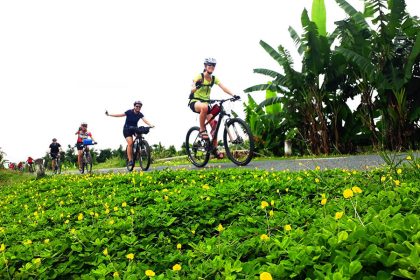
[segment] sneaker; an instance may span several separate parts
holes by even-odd
[[[134,165],[133,161],[129,161],[128,164],[129,166],[133,166]]]
[[[85,172],[81,169],[79,169],[79,172],[82,174]]]

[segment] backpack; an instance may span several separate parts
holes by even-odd
[[[201,73],[201,80],[200,80],[196,82],[196,87],[198,88],[202,88],[200,87],[206,86],[211,88],[214,84],[215,81],[215,77],[216,76],[212,75],[212,80],[210,84],[208,85],[203,85],[202,83],[204,80],[204,73]],[[192,92],[190,92],[189,98],[190,100],[194,98],[194,93]]]

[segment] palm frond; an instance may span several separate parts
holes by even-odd
[[[266,99],[260,103],[257,107],[259,109],[261,109],[267,106],[278,104],[282,104],[282,99],[285,97],[277,97],[279,96],[271,98]]]
[[[260,85],[256,85],[245,89],[244,92],[248,93],[251,92],[260,91],[264,91],[269,88],[270,88],[271,85],[269,84],[258,84]]]
[[[305,46],[303,45],[300,37],[295,30],[291,27],[289,27],[288,30],[290,34],[291,37],[295,43],[295,44],[298,48],[298,52],[301,56],[305,49]]]
[[[262,74],[273,78],[276,78],[280,76],[284,76],[279,73],[275,71],[267,69],[262,68],[258,68],[253,70],[254,73]]]
[[[369,29],[369,26],[364,17],[363,14],[358,11],[352,6],[344,0],[336,0],[337,4],[348,14],[355,23],[359,25],[363,28]]]
[[[336,51],[344,56],[347,60],[352,62],[359,67],[359,69],[369,77],[373,77],[374,76],[376,71],[370,59],[364,57],[357,53],[352,50],[343,47],[339,47],[335,49],[337,50]]]
[[[420,54],[420,30],[417,34],[415,44],[414,42],[413,48],[409,56],[406,64],[404,70],[404,80],[407,81],[411,78],[412,74],[413,66],[418,58]]]

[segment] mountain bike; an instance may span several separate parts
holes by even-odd
[[[151,149],[147,141],[145,140],[143,135],[148,133],[151,127],[142,127],[137,128],[137,133],[134,134],[135,138],[132,145],[132,158],[133,164],[130,166],[127,153],[127,149],[126,148],[127,168],[128,171],[132,171],[134,168],[136,160],[138,160],[140,167],[143,171],[147,171],[149,169],[151,161]]]
[[[86,170],[87,173],[91,173],[92,172],[92,168],[93,162],[92,157],[90,153],[89,146],[97,144],[97,142],[93,142],[91,139],[87,139],[87,141],[84,141],[86,140],[85,138],[83,142],[82,145],[82,150],[83,152],[82,157],[82,161],[80,173],[83,174],[84,174]]]
[[[61,174],[61,168],[60,153],[56,154],[58,155],[52,156],[50,157],[52,157],[52,161],[53,173],[56,174]]]
[[[244,166],[248,164],[252,158],[254,150],[254,140],[250,129],[247,123],[243,120],[237,117],[231,117],[230,113],[226,112],[224,105],[225,102],[233,102],[239,100],[239,98],[228,98],[230,99],[214,100],[210,100],[204,101],[210,104],[216,104],[211,107],[212,118],[205,123],[206,127],[216,119],[217,123],[213,129],[208,138],[203,138],[200,132],[200,128],[197,126],[191,127],[187,133],[185,145],[188,158],[196,167],[204,167],[208,162],[210,158],[210,154],[217,151],[217,146],[214,145],[218,136],[218,132],[223,122],[224,129],[223,132],[223,144],[228,158],[237,165]],[[227,119],[223,120],[225,116]]]

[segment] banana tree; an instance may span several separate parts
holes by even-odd
[[[336,51],[344,56],[353,69],[355,83],[354,87],[359,88],[361,95],[361,105],[357,112],[364,125],[369,128],[372,144],[375,145],[380,141],[384,143],[387,149],[396,149],[407,148],[415,135],[420,114],[419,105],[418,87],[412,87],[413,81],[417,79],[413,74],[415,67],[419,65],[420,59],[420,27],[418,19],[411,17],[405,10],[406,6],[404,0],[365,0],[365,10],[363,14],[357,11],[344,0],[335,0],[350,17],[346,20],[337,23],[340,36],[341,44]],[[379,116],[381,121],[374,122]],[[376,30],[370,27],[374,26]]]

